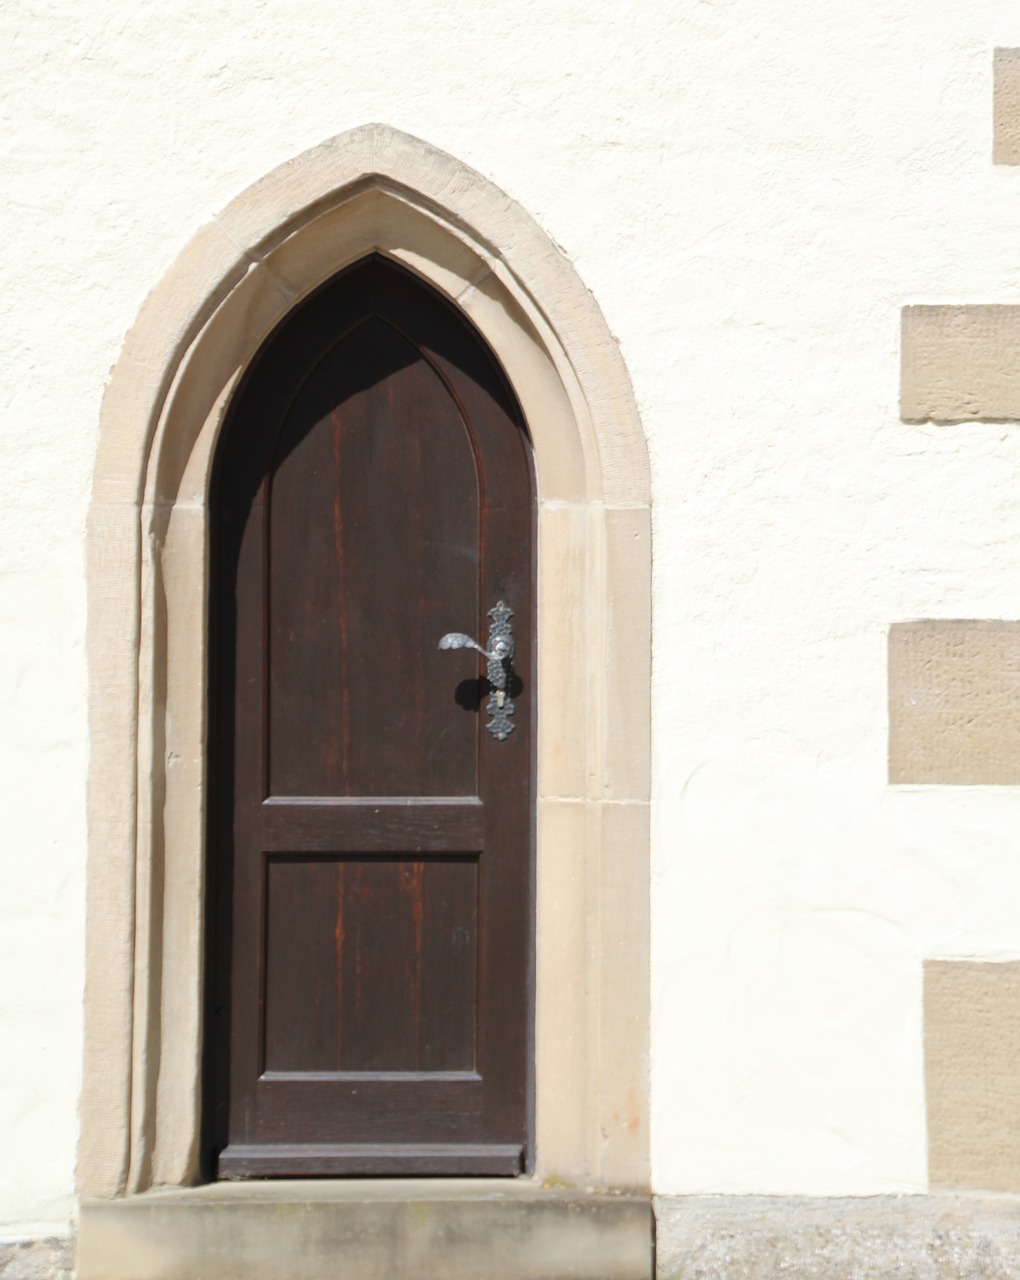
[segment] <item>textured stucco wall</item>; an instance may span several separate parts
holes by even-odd
[[[1020,172],[992,164],[992,47],[1020,44],[1020,17],[1012,0],[839,0],[762,5],[740,0],[626,7],[611,0],[312,6],[289,0],[14,2],[0,16],[3,112],[0,579],[2,842],[0,865],[0,1236],[58,1230],[70,1214],[79,1066],[86,756],[83,529],[103,382],[143,298],[195,229],[256,177],[323,138],[374,118],[421,136],[472,165],[520,200],[570,256],[622,343],[650,441],[655,495],[655,753],[653,1013],[654,1180],[657,1191],[847,1194],[923,1189],[925,1177],[921,959],[927,956],[1020,957],[1020,799],[1011,788],[891,789],[886,785],[886,632],[890,621],[920,617],[1020,618],[1020,433],[1011,425],[905,426],[897,415],[899,309],[905,302],[1020,302]]]

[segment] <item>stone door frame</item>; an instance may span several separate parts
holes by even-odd
[[[187,1186],[199,1180],[203,966],[204,728],[207,563],[206,498],[215,440],[233,387],[265,336],[300,299],[339,269],[372,251],[388,254],[433,284],[477,326],[513,382],[533,435],[538,491],[538,749],[535,1180],[608,1190],[648,1188],[650,592],[650,511],[647,451],[624,363],[597,305],[571,266],[525,211],[483,177],[435,148],[385,126],[368,125],[333,139],[271,172],[198,232],[148,299],[126,340],[104,400],[88,530],[88,646],[91,732],[85,1061],[77,1183],[81,1197],[118,1197],[154,1186]]]

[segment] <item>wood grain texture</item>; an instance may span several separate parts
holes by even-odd
[[[267,852],[288,852],[357,851],[363,853],[478,851],[484,831],[484,807],[475,796],[451,801],[417,797],[381,800],[374,797],[365,800],[323,801],[318,799],[290,802],[275,800],[264,801],[260,811],[263,850]]]
[[[403,269],[372,257],[338,276],[298,309],[266,343],[232,405],[216,462],[213,522],[212,868],[213,937],[209,1142],[224,1175],[361,1172],[514,1173],[527,1143],[533,1003],[533,489],[530,447],[519,410],[487,348],[451,306]],[[514,610],[519,691],[515,733],[500,744],[484,731],[484,663],[471,651],[439,652],[436,641],[448,629],[486,637],[485,610],[502,597]]]
[[[288,1146],[283,1144],[228,1146],[220,1156],[220,1165],[223,1176],[235,1178],[267,1176],[426,1176],[440,1174],[452,1176],[468,1174],[513,1176],[522,1170],[522,1146],[513,1144],[437,1144],[378,1145]]]
[[[477,951],[477,860],[472,858],[405,861],[395,858],[269,858],[266,864],[265,1054],[263,1072],[465,1072],[474,1071]]]

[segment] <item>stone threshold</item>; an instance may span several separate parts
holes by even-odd
[[[223,1182],[196,1188],[155,1190],[118,1200],[85,1199],[80,1204],[76,1272],[80,1280],[430,1280],[651,1280],[654,1262],[654,1223],[650,1197],[545,1187],[524,1179],[362,1179],[356,1180]]]

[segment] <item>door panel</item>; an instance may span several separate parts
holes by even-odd
[[[374,316],[343,337],[314,368],[285,417],[269,480],[270,683],[269,687],[269,795],[474,795],[477,789],[476,744],[447,711],[449,667],[435,645],[451,617],[478,617],[479,508],[477,476],[469,432],[438,375],[393,328]]]
[[[473,1072],[475,1068],[477,941],[477,859],[468,857],[409,860],[390,857],[268,858],[264,1065],[267,1072]],[[299,933],[291,928],[294,919],[303,921]]]
[[[221,1175],[519,1172],[527,1158],[533,966],[533,491],[530,448],[518,406],[488,349],[454,309],[410,273],[376,256],[342,273],[294,312],[265,345],[234,400],[218,452],[212,499],[210,859],[211,912],[210,1144]],[[502,743],[486,732],[484,660],[470,650],[438,651],[440,634],[459,629],[486,641],[488,609],[501,598],[514,610],[515,731]]]

